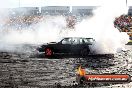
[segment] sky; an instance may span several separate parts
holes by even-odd
[[[34,7],[49,6],[98,6],[102,5],[102,0],[5,0],[1,0],[0,7],[1,8],[9,8],[24,7]],[[128,3],[127,5],[130,6],[132,6],[132,0],[127,0]],[[119,0],[125,2],[126,0]],[[85,2],[87,1],[87,3]]]

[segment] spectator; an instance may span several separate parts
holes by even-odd
[[[132,27],[132,17],[127,15],[121,15],[120,17],[116,18],[115,19],[114,23],[114,27],[118,29],[123,32],[130,32],[131,31],[130,27]]]

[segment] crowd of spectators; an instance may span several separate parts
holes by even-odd
[[[41,16],[12,16],[14,17],[10,17],[6,20],[5,25],[12,26],[16,26],[14,27],[21,26],[19,27],[27,26],[31,25],[31,24],[39,22],[40,19],[44,17]]]
[[[40,23],[38,22],[44,21],[46,16],[42,15],[37,15],[39,16],[34,15],[36,16],[18,16],[8,17],[5,21],[5,25],[3,26],[10,27],[15,27],[16,29],[20,29],[25,27],[29,27],[30,25]],[[75,25],[76,21],[76,17],[74,16],[68,16],[64,17],[66,18],[67,25],[66,23],[67,28],[72,28],[73,29]]]
[[[21,29],[27,27],[27,29],[30,25],[40,23],[38,22],[44,21],[46,16],[44,15],[36,15],[28,16],[24,15],[26,16],[15,16],[9,17],[6,19],[4,19],[5,21],[4,20],[5,24],[3,26],[8,28],[9,27],[15,27],[17,29]],[[127,34],[129,35],[132,40],[132,16],[126,15],[122,15],[119,17],[115,18],[114,23],[114,27],[118,29],[120,32],[128,32]],[[65,16],[67,24],[66,25],[67,28],[74,29],[75,26],[77,21],[76,16]],[[3,21],[0,21],[0,22],[4,22]],[[2,23],[0,24],[2,25]]]
[[[77,20],[75,16],[68,16],[66,19],[68,29],[69,28],[75,29],[74,28]]]
[[[121,31],[122,32],[132,32],[132,17],[128,15],[121,15],[120,17],[116,18],[115,17],[114,23],[114,27],[115,27]]]
[[[128,36],[129,35],[131,41],[132,39],[132,16],[128,15],[121,15],[120,17],[116,18],[115,17],[114,24],[115,29],[116,28],[121,32],[127,32]]]

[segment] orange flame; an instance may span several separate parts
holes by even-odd
[[[84,76],[86,73],[85,69],[82,69],[82,67],[80,65],[77,71],[77,72],[80,76]]]

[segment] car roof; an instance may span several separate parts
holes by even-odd
[[[75,39],[84,38],[89,39],[93,39],[93,38],[81,37],[63,37],[66,38],[77,38]]]

